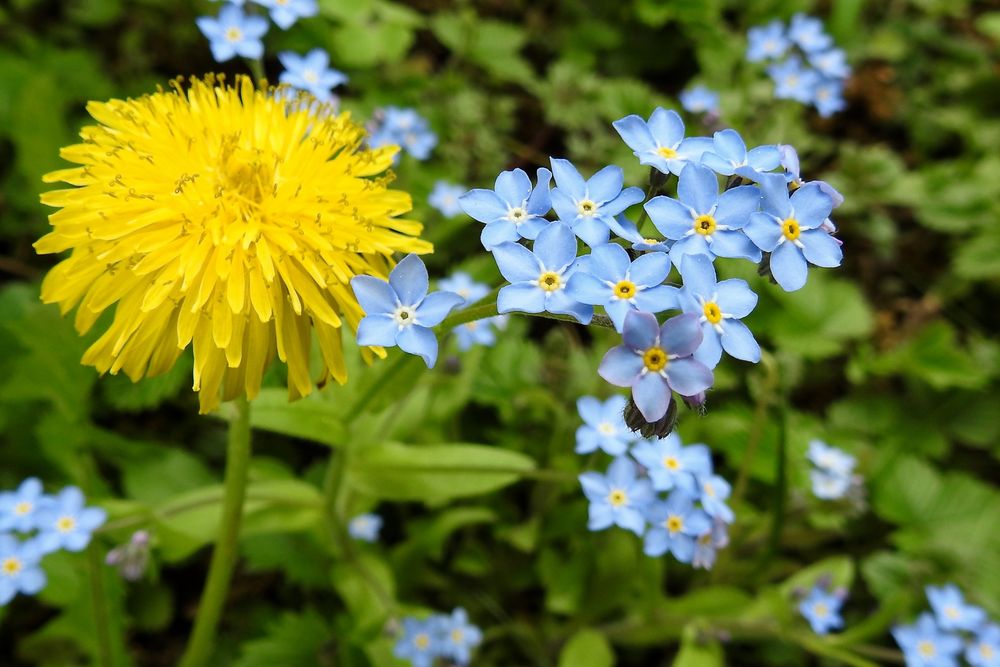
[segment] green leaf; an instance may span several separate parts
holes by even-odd
[[[289,401],[287,391],[279,388],[268,388],[262,390],[258,396],[252,403],[250,413],[251,427],[332,446],[343,444],[347,437],[346,428],[334,404],[330,401],[325,399],[323,393],[319,392],[296,401]],[[235,413],[235,407],[228,403],[220,407],[217,416],[230,420]]]
[[[717,639],[713,639],[700,637],[696,625],[689,625],[683,630],[681,648],[673,663],[673,667],[722,667],[724,663],[724,654],[720,643]]]
[[[525,473],[534,469],[535,465],[532,459],[523,454],[490,446],[460,443],[439,445],[411,446],[395,443],[380,443],[359,448],[348,464],[347,481],[355,489],[376,498],[391,500],[421,500],[427,502],[443,502],[454,498],[477,495],[494,491],[515,482]]]
[[[241,645],[240,656],[234,663],[236,667],[273,667],[277,665],[284,667],[314,667],[322,662],[320,657],[327,643],[333,639],[330,624],[324,616],[313,610],[307,610],[301,613],[285,612],[268,626],[265,636],[245,642]]]
[[[371,639],[381,634],[394,604],[395,594],[395,584],[392,572],[385,562],[379,557],[371,553],[361,553],[350,559],[336,562],[333,569],[333,585],[349,610],[351,624],[356,637],[366,639]]]
[[[566,642],[559,656],[558,667],[612,667],[615,663],[615,656],[612,648],[606,637],[600,632],[594,629],[585,628],[577,632]]]
[[[850,589],[855,573],[854,561],[846,556],[832,556],[801,570],[786,580],[778,588],[785,597],[790,598],[798,591],[807,591],[817,584],[821,579],[828,579],[832,589],[841,588]]]

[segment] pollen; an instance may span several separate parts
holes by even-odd
[[[704,318],[710,323],[714,325],[719,323],[723,318],[722,312],[715,302],[706,302],[703,307]]]
[[[19,573],[23,568],[22,562],[18,559],[13,557],[5,558],[0,565],[0,572],[7,576],[13,576]]]
[[[783,221],[781,227],[783,236],[789,241],[795,241],[801,234],[801,230],[799,224],[795,218],[788,218]]]
[[[613,489],[608,496],[608,502],[614,507],[620,507],[626,504],[628,500],[627,494],[622,489]]]
[[[67,533],[73,530],[76,526],[76,520],[70,516],[63,516],[58,519],[56,523],[56,529],[62,533]]]
[[[662,146],[657,148],[656,153],[661,157],[668,159],[674,159],[679,155],[675,149],[668,147]]]
[[[562,281],[560,275],[557,273],[549,271],[540,275],[538,282],[539,287],[547,292],[552,292],[562,288]]]
[[[49,273],[42,284],[42,300],[59,304],[64,314],[76,307],[75,324],[81,335],[91,329],[105,310],[113,309],[112,323],[85,353],[82,361],[103,373],[124,371],[133,381],[165,373],[189,345],[194,353],[193,389],[199,392],[201,412],[210,412],[223,400],[258,394],[264,373],[275,355],[287,365],[290,400],[310,394],[316,382],[348,380],[341,342],[346,328],[351,336],[364,314],[348,284],[355,274],[387,277],[395,253],[427,253],[433,246],[418,238],[423,225],[398,217],[412,209],[410,195],[389,189],[392,159],[399,147],[365,148],[363,127],[305,94],[289,104],[284,89],[257,89],[246,76],[227,86],[221,76],[209,76],[135,99],[90,102],[87,109],[98,122],[81,130],[83,142],[63,149],[60,155],[77,166],[46,174],[44,181],[72,186],[43,193],[42,203],[60,209],[48,217],[53,230],[34,244],[40,254],[72,252]],[[386,354],[380,347],[360,350],[366,361]],[[310,362],[316,348],[322,363]]]
[[[628,280],[621,280],[614,286],[613,291],[614,297],[618,299],[625,300],[633,298],[637,292],[637,288],[635,284]]]
[[[713,216],[706,214],[700,215],[694,220],[693,227],[694,231],[699,234],[705,236],[711,235],[715,232],[717,225],[716,221]]]
[[[644,368],[651,372],[658,372],[665,368],[668,361],[668,357],[665,351],[658,347],[653,347],[646,350],[643,355]]]
[[[683,530],[684,522],[682,517],[675,515],[669,516],[664,525],[670,533],[676,533]]]

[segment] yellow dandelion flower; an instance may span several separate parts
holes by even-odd
[[[59,304],[64,314],[78,305],[74,323],[81,334],[89,330],[104,310],[115,305],[113,323],[86,352],[82,360],[102,373],[124,371],[134,381],[166,372],[190,343],[194,353],[193,389],[200,392],[201,412],[211,411],[223,399],[257,395],[264,372],[275,354],[288,365],[288,387],[291,400],[312,392],[310,369],[313,329],[322,358],[322,380],[346,381],[341,336],[344,321],[354,333],[363,313],[348,283],[355,274],[387,275],[396,252],[430,253],[432,245],[418,238],[421,224],[396,217],[412,209],[409,194],[388,189],[395,146],[372,150],[362,145],[364,131],[345,114],[333,116],[326,107],[306,103],[290,106],[271,90],[258,90],[246,76],[227,87],[221,77],[210,76],[136,99],[90,102],[87,110],[100,124],[82,129],[83,143],[63,148],[61,157],[80,166],[48,173],[43,180],[75,186],[44,193],[41,202],[60,209],[49,217],[53,230],[34,244],[38,253],[73,252],[47,275],[42,286],[42,301]],[[384,350],[363,350],[367,358]]]

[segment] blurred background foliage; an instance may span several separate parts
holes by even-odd
[[[874,645],[891,646],[886,628],[920,610],[923,584],[952,580],[995,617],[1000,613],[1000,300],[1000,12],[993,3],[964,0],[754,0],[544,0],[411,0],[320,0],[321,15],[267,35],[267,72],[277,78],[276,52],[322,46],[351,78],[342,105],[362,119],[380,105],[414,106],[431,120],[442,141],[428,164],[404,158],[397,172],[437,248],[428,265],[439,278],[460,267],[495,285],[500,277],[479,244],[479,225],[463,216],[446,221],[425,203],[436,179],[487,187],[500,169],[546,164],[549,156],[567,156],[586,170],[619,163],[631,184],[643,185],[646,174],[609,126],[622,115],[671,107],[681,89],[698,82],[721,92],[721,121],[754,143],[790,143],[799,150],[805,177],[827,179],[847,197],[836,218],[847,255],[841,270],[813,272],[805,289],[789,294],[736,266],[762,299],[747,323],[778,361],[772,368],[723,363],[705,416],[682,414],[681,436],[710,444],[725,476],[745,487],[731,544],[710,573],[642,555],[639,541],[624,532],[587,533],[586,505],[574,475],[607,464],[572,452],[576,397],[610,392],[594,371],[612,336],[548,321],[515,319],[496,347],[457,354],[453,340],[436,372],[395,357],[296,404],[287,404],[278,366],[253,410],[257,436],[241,561],[216,665],[395,665],[385,623],[403,610],[465,608],[487,634],[476,665],[558,667],[870,664],[881,662]],[[219,71],[193,19],[218,8],[210,3],[170,0],[7,0],[0,16],[0,489],[36,474],[52,487],[75,482],[113,514],[99,541],[106,550],[143,525],[155,534],[154,566],[144,582],[127,586],[106,570],[103,581],[116,626],[115,664],[174,665],[194,611],[216,520],[226,423],[198,416],[186,357],[166,376],[132,385],[125,377],[101,378],[78,362],[86,346],[56,309],[38,301],[38,280],[55,259],[35,257],[30,244],[47,230],[40,174],[60,166],[59,151],[86,121],[85,101],[146,93],[177,75]],[[777,102],[760,67],[744,62],[746,28],[798,11],[820,15],[853,66],[845,111],[826,121],[795,102]],[[0,664],[88,665],[96,652],[86,578],[80,559],[60,554],[45,561],[51,584],[39,595],[0,608]],[[337,510],[347,516],[375,507],[387,518],[381,545],[332,549],[323,530],[321,486],[326,457],[349,442],[351,453]],[[809,494],[806,442],[817,436],[858,456],[868,494],[864,507],[830,507]],[[791,592],[825,574],[850,587],[846,632],[820,641],[794,613]]]

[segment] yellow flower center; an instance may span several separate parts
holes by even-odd
[[[680,462],[676,457],[672,456],[666,456],[663,460],[663,466],[668,469],[672,471],[676,471],[680,469]]]
[[[527,217],[527,212],[521,207],[516,207],[511,209],[508,213],[508,219],[512,221],[516,225],[522,223]]]
[[[316,72],[312,70],[306,70],[303,74],[303,79],[308,83],[313,84],[318,81],[318,76]]]
[[[713,234],[716,229],[717,224],[713,216],[706,214],[697,217],[694,221],[693,228],[699,234],[706,236]]]
[[[597,429],[601,434],[610,436],[616,434],[616,428],[611,423],[607,422],[603,422],[598,425]]]
[[[33,504],[27,501],[23,501],[16,504],[13,509],[15,515],[22,516],[29,513],[33,508]]]
[[[722,313],[716,302],[706,302],[703,307],[704,316],[708,322],[714,325],[719,323],[722,319]]]
[[[828,614],[828,608],[824,603],[820,602],[814,605],[813,610],[814,613],[817,617],[822,618],[826,617]]]
[[[715,495],[714,487],[709,483],[707,482],[703,484],[703,490],[705,494],[710,497],[714,497]]]
[[[670,515],[664,524],[670,533],[675,533],[681,531],[685,525],[682,517],[675,515]]]
[[[542,274],[538,280],[538,285],[544,290],[548,292],[552,292],[561,288],[561,277],[555,272],[550,271]]]
[[[982,657],[988,660],[993,658],[995,653],[993,649],[989,644],[983,642],[979,644],[979,652]]]
[[[614,296],[619,299],[626,300],[633,298],[637,292],[637,288],[635,284],[628,280],[620,280],[614,287]]]
[[[627,503],[628,497],[624,490],[618,489],[614,489],[609,493],[608,498],[609,503],[614,507],[621,507]]]
[[[658,155],[666,159],[671,159],[676,158],[678,154],[677,151],[669,147],[661,146],[656,151]]]
[[[473,321],[469,322],[464,325],[467,330],[472,331],[476,330],[478,327],[478,321]]]
[[[598,204],[588,199],[587,200],[583,200],[578,203],[578,213],[583,216],[589,217],[595,215],[598,208]]]
[[[920,655],[926,658],[930,658],[936,656],[936,648],[932,641],[924,640],[917,643],[917,648]]]
[[[430,637],[425,633],[419,633],[414,638],[414,643],[417,648],[421,650],[425,650],[429,647],[430,643]]]
[[[658,372],[667,366],[668,361],[668,357],[665,351],[658,347],[653,347],[646,350],[643,355],[643,362],[646,369],[651,372]]]
[[[460,629],[456,628],[451,631],[450,635],[452,643],[458,644],[462,643],[464,639],[464,632]]]
[[[710,545],[712,541],[712,536],[713,538],[711,531],[697,538],[697,542],[702,546],[706,546]]]
[[[414,321],[417,312],[411,307],[407,306],[400,306],[394,313],[394,319],[397,325],[401,327],[411,325]]]
[[[660,241],[656,239],[650,238],[646,238],[642,241],[646,244],[650,245],[654,245],[660,243]]]
[[[22,569],[22,562],[18,559],[13,557],[9,557],[4,559],[0,568],[0,572],[8,576],[13,576],[19,573]]]
[[[230,42],[237,42],[241,40],[243,36],[242,32],[239,28],[235,27],[231,27],[226,30],[225,35],[226,40]]]
[[[947,617],[951,619],[958,619],[961,615],[958,609],[954,606],[949,605],[945,607],[944,612]]]
[[[801,231],[799,224],[795,218],[788,218],[782,222],[782,232],[785,238],[790,241],[794,241],[799,238]]]
[[[63,516],[58,519],[56,523],[56,527],[59,532],[66,533],[72,531],[76,526],[76,520],[70,516]]]

